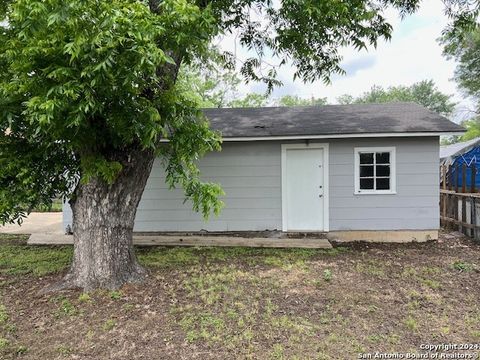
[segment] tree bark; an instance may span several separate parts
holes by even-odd
[[[140,282],[147,273],[137,262],[133,247],[133,229],[136,212],[154,161],[153,151],[132,150],[123,152],[116,160],[123,164],[123,168],[113,184],[108,184],[103,180],[96,178],[85,184],[80,183],[76,191],[75,198],[72,205],[73,219],[74,255],[72,266],[61,287],[64,288],[79,287],[87,291],[99,288],[116,289],[129,282]]]

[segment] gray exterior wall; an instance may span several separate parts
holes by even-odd
[[[166,184],[161,162],[156,160],[137,212],[135,231],[196,231],[200,230],[217,231],[227,231],[281,229],[281,181],[280,144],[274,144],[266,142],[255,142],[253,143],[223,143],[223,151],[209,154],[199,163],[203,180],[220,183],[226,194],[223,199],[226,205],[218,218],[212,215],[209,221],[204,221],[201,215],[192,211],[190,202],[183,203],[184,196],[181,189],[169,190]]]
[[[413,230],[439,229],[439,137],[407,138],[350,139],[330,141],[330,230]],[[376,146],[396,146],[396,194],[376,195],[368,194],[354,195],[354,147],[373,147]]]
[[[318,142],[329,143],[329,188],[330,206],[329,213],[330,230],[396,230],[439,229],[439,185],[438,181],[439,141],[438,137],[410,138],[371,138],[323,140]],[[220,183],[226,194],[223,198],[226,206],[219,217],[212,216],[209,221],[204,221],[200,215],[192,212],[190,202],[184,203],[182,190],[169,190],[165,184],[165,177],[160,160],[156,161],[139,206],[134,230],[142,232],[153,231],[200,231],[282,230],[281,195],[281,144],[287,142],[265,141],[261,142],[224,143],[222,152],[209,154],[199,163],[203,179]],[[376,146],[396,146],[396,160],[397,194],[387,195],[354,195],[354,147],[371,147]],[[66,210],[64,227],[70,222],[71,214]]]

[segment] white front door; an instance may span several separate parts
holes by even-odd
[[[325,231],[325,195],[327,191],[324,180],[325,168],[324,160],[325,148],[304,146],[300,145],[284,145],[283,154],[283,200],[284,203],[282,207],[284,214],[283,219],[284,223],[283,228],[287,231]]]

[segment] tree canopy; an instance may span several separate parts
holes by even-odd
[[[357,97],[346,94],[341,96],[336,100],[341,104],[364,103],[406,102],[415,102],[433,111],[443,115],[448,116],[453,113],[456,103],[452,101],[452,95],[445,94],[439,91],[433,80],[425,80],[413,84],[409,86],[394,86],[386,88],[379,86],[374,86],[368,91]]]
[[[177,63],[205,55],[209,42],[220,31],[212,8],[208,11],[188,1],[164,1],[152,11],[146,3],[137,1],[13,1],[8,3],[5,15],[9,25],[1,28],[0,37],[0,162],[7,165],[0,169],[0,220],[4,222],[18,219],[24,214],[23,210],[51,201],[52,195],[68,195],[78,174],[85,183],[95,176],[109,183],[114,182],[122,166],[119,153],[128,154],[129,149],[138,148],[162,151],[169,163],[167,180],[171,185],[180,184],[185,188],[186,196],[192,198],[196,209],[219,211],[220,203],[215,200],[220,191],[217,185],[201,183],[198,178],[198,171],[193,161],[207,151],[218,149],[220,145],[219,136],[209,130],[207,122],[190,120],[200,117],[197,102],[175,85]],[[160,138],[169,138],[168,149],[159,148]]]
[[[467,111],[468,119],[463,121],[462,124],[468,131],[461,137],[452,137],[448,142],[462,141],[466,141],[480,136],[480,39],[480,28],[478,23],[476,26],[465,29],[459,33],[453,34],[448,33],[441,39],[444,46],[444,54],[449,58],[454,58],[457,62],[454,78],[461,91],[474,102],[474,108]]]
[[[276,105],[281,106],[317,106],[326,105],[327,103],[327,98],[316,98],[312,96],[311,98],[302,98],[297,95],[285,95],[281,97],[276,101]]]

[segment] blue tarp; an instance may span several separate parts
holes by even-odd
[[[462,179],[462,170],[463,164],[466,164],[466,177],[465,186],[470,189],[471,185],[471,177],[472,165],[475,165],[475,184],[477,189],[480,189],[480,174],[479,170],[480,166],[480,147],[475,147],[465,153],[456,156],[452,163],[451,172],[451,176],[450,181],[452,186],[456,185],[455,184],[455,176],[457,176],[458,186],[461,187],[463,186]],[[458,174],[456,174],[456,169],[458,165]]]

